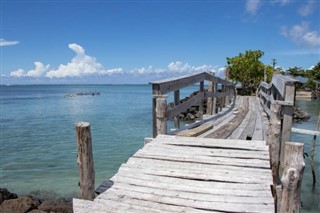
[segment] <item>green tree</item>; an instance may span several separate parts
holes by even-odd
[[[301,76],[303,77],[307,77],[307,72],[305,72],[305,70],[301,68],[297,67],[292,67],[294,68],[290,68],[286,71],[293,77]]]
[[[307,71],[308,78],[312,80],[320,81],[320,60],[313,68],[313,69]]]
[[[249,95],[256,90],[261,81],[263,81],[264,77],[264,69],[266,68],[267,72],[267,76],[269,81],[271,80],[273,72],[272,66],[266,66],[258,60],[264,55],[264,52],[259,50],[248,50],[244,53],[241,53],[237,56],[231,58],[227,57],[227,68],[229,71],[229,77],[230,79],[241,83],[244,96],[245,95]]]

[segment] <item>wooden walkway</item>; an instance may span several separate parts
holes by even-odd
[[[112,187],[100,195],[93,201],[73,200],[74,212],[185,212],[274,212],[274,203],[269,186],[273,183],[270,169],[268,149],[264,142],[260,141],[227,140],[160,135],[130,158],[127,163],[122,165],[116,175],[111,179],[114,183]]]
[[[217,78],[206,73],[201,73],[186,77],[153,83],[153,132],[154,138],[150,140],[121,166],[116,174],[106,183],[106,190],[97,196],[93,201],[87,200],[73,199],[73,209],[75,213],[96,212],[140,212],[144,213],[163,212],[234,212],[300,212],[300,189],[304,165],[303,156],[303,144],[289,142],[290,138],[294,100],[294,81],[287,77],[275,75],[271,84],[261,82],[258,93],[259,97],[233,96],[232,87],[229,82]],[[187,127],[180,128],[179,119],[180,113],[192,106],[199,104],[199,112],[202,116],[204,99],[211,99],[212,106],[211,113],[204,115],[202,120]],[[199,93],[185,102],[181,103],[179,89],[198,82],[200,82]],[[174,108],[168,108],[166,101],[168,97],[164,94],[174,91]],[[167,123],[172,118],[176,129],[167,135]],[[210,81],[208,90],[204,90],[204,80]],[[222,83],[222,89],[218,93],[217,88],[218,83]],[[219,97],[222,104],[219,107],[216,103]],[[267,139],[267,127],[269,128]]]
[[[221,118],[217,121],[212,121],[212,126],[216,122],[220,123],[211,130],[197,137],[191,137],[160,135],[147,144],[120,167],[118,173],[110,179],[113,183],[111,188],[96,197],[94,201],[73,200],[74,212],[167,212],[274,212],[274,202],[271,192],[272,176],[270,168],[268,148],[263,140],[265,129],[263,129],[263,117],[257,104],[256,97],[239,97],[235,109]],[[251,137],[246,135],[249,128],[255,130],[248,134],[257,140],[240,140]],[[226,135],[228,140],[218,138],[225,138]],[[217,138],[207,138],[213,136]]]

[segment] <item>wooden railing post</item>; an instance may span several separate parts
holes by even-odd
[[[201,121],[203,118],[203,114],[204,110],[203,109],[204,99],[203,97],[199,103],[199,117]],[[200,93],[203,93],[204,91],[204,81],[201,81],[200,83],[200,87],[199,89]]]
[[[283,175],[281,179],[282,183],[282,192],[280,210],[281,213],[285,213],[300,212],[301,200],[300,196],[301,192],[301,188],[302,178],[304,170],[305,164],[303,156],[304,152],[304,144],[300,143],[286,142],[285,147],[286,157],[285,155]]]
[[[167,134],[167,121],[166,114],[167,104],[167,100],[168,96],[166,95],[159,95],[155,97],[156,99],[156,106],[155,110],[156,114],[156,136],[160,134]]]
[[[175,92],[174,90],[174,106],[178,106],[180,103],[180,90],[176,90]],[[175,116],[174,119],[174,125],[175,129],[179,129],[180,127],[180,119],[179,115],[177,116]]]
[[[207,100],[207,113],[208,115],[212,115],[213,113],[213,99],[212,97],[208,97]],[[208,87],[208,92],[213,92],[214,83],[211,81],[210,80]]]
[[[86,122],[79,122],[75,124],[76,129],[77,141],[77,148],[78,152],[77,163],[79,168],[80,180],[80,198],[82,199],[89,200],[93,200],[95,197],[95,177],[93,157],[92,150],[92,144],[90,128],[90,123]]]
[[[280,174],[282,174],[282,171],[284,167],[283,162],[284,164],[285,155],[285,151],[284,153],[285,148],[284,147],[286,142],[290,141],[291,137],[291,131],[293,119],[293,106],[284,106],[283,108],[283,112],[282,131],[281,141],[280,166]],[[295,91],[295,86],[292,82],[291,84],[287,84],[285,87],[285,94],[284,101],[286,101],[294,103]]]
[[[277,194],[276,193],[276,187],[279,181],[279,175],[280,155],[280,150],[281,124],[281,105],[277,104],[275,102],[271,103],[271,112],[268,130],[267,144],[269,145],[270,165],[271,165],[273,180],[273,195]]]
[[[213,99],[212,109],[212,113],[213,111],[212,115],[216,114],[217,106],[217,99],[215,96]],[[213,90],[214,94],[217,94],[217,89],[218,83],[216,82],[215,81]]]

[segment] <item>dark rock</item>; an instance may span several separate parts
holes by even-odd
[[[293,117],[294,121],[299,122],[299,121],[308,120],[310,117],[310,115],[302,110],[301,108],[295,107],[294,108]]]
[[[72,203],[71,201],[67,201],[64,199],[60,199],[56,200],[48,200],[44,201],[41,205],[39,205],[38,209],[47,212],[52,212],[67,213],[71,213],[73,212],[72,207]]]
[[[0,205],[6,200],[18,198],[18,196],[14,193],[12,193],[5,188],[0,188]]]
[[[195,116],[193,114],[189,113],[188,112],[187,117],[189,120],[194,120],[195,118]]]
[[[0,207],[0,212],[3,213],[25,213],[32,210],[37,208],[40,203],[41,202],[37,199],[32,197],[22,197],[14,199],[6,200],[5,200]]]

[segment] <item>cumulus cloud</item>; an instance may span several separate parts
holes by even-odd
[[[9,46],[16,45],[20,42],[18,41],[8,41],[4,39],[0,39],[0,46]]]
[[[185,73],[202,72],[213,72],[215,71],[215,67],[211,65],[193,66],[189,65],[188,63],[184,63],[180,61],[176,61],[169,63],[168,67],[168,71],[170,72]]]
[[[10,74],[11,77],[18,77],[18,78],[26,76],[24,70],[23,69],[19,69],[15,71],[12,71]]]
[[[311,31],[309,28],[309,23],[307,22],[303,22],[300,24],[298,24],[291,27],[291,28],[287,26],[282,26],[280,30],[281,35],[285,36],[285,37],[289,38],[294,42],[300,45],[305,46],[313,47],[320,46],[320,37],[317,31]]]
[[[68,63],[59,65],[58,69],[54,70],[50,70],[50,71],[46,73],[46,77],[51,78],[58,78],[73,77],[77,77],[95,74],[101,73],[103,70],[103,66],[99,63],[97,62],[95,58],[85,54],[85,51],[80,45],[76,44],[69,44],[69,48],[75,52],[76,56]]]
[[[316,1],[312,0],[310,0],[307,2],[308,3],[304,5],[300,8],[299,8],[298,12],[300,15],[305,17],[311,15],[314,11],[316,7]]]
[[[31,70],[27,71],[27,72],[22,69],[19,69],[10,73],[10,76],[15,77],[34,77],[36,78],[43,77],[45,73],[49,69],[50,65],[45,65],[40,62],[34,62],[35,68]]]
[[[152,66],[145,67],[135,68],[129,71],[125,71],[120,67],[116,68],[106,69],[93,57],[86,54],[84,48],[77,44],[73,43],[74,44],[69,44],[69,48],[76,54],[69,62],[65,64],[60,64],[56,69],[52,69],[50,65],[45,65],[40,62],[34,62],[35,68],[28,71],[21,69],[16,70],[11,72],[10,76],[18,78],[25,77],[57,79],[80,77],[85,77],[94,76],[99,78],[99,76],[120,76],[126,74],[127,78],[134,77],[155,77],[159,78],[164,77],[170,77],[177,76],[183,74],[188,74],[200,72],[215,72],[217,67],[210,65],[204,65],[196,66],[180,61],[174,61],[168,64],[166,68],[156,68]]]
[[[252,15],[256,15],[259,8],[260,8],[261,2],[260,0],[247,0],[246,3],[245,8],[246,6],[246,12]]]

